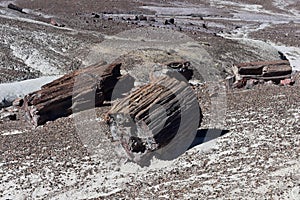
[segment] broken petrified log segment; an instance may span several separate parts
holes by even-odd
[[[181,81],[190,81],[193,75],[193,70],[189,68],[191,64],[190,63],[189,61],[179,60],[180,61],[176,61],[164,63],[162,65],[158,64],[153,67],[153,71],[150,75],[150,80],[152,79],[156,79],[156,78],[161,76],[161,74],[164,74],[170,77],[175,78]]]
[[[290,77],[292,72],[292,68],[290,65],[289,61],[285,60],[281,60],[277,61],[271,61],[257,62],[241,63],[233,67],[233,70],[235,74],[238,78],[239,79],[245,78],[269,80],[279,80]]]
[[[201,125],[202,113],[194,93],[186,81],[182,81],[166,76],[162,76],[149,84],[141,87],[133,92],[127,97],[116,103],[111,109],[107,115],[107,123],[109,124],[113,140],[119,142],[126,152],[129,159],[136,160],[149,153],[165,147],[177,145],[177,149],[184,148],[188,148],[195,136],[197,128]],[[177,141],[182,141],[186,140],[185,144],[178,145]]]
[[[280,65],[269,65],[264,67],[263,70],[263,74],[262,72],[263,77],[273,77],[280,76],[291,75],[292,71],[292,67],[290,66],[288,61],[284,64],[285,63],[280,63]]]
[[[285,60],[279,60],[281,61],[263,62],[257,62],[247,63],[249,64],[243,63],[244,64],[238,66],[239,70],[239,74],[244,75],[262,75],[266,77],[275,76],[281,76],[289,74],[291,74],[292,70],[289,61]]]
[[[23,107],[26,113],[26,117],[29,122],[36,126],[44,124],[45,122],[54,120],[60,117],[64,117],[69,115],[73,112],[75,112],[101,105],[108,98],[109,98],[114,87],[121,77],[120,70],[121,64],[119,63],[107,65],[99,64],[93,65],[83,69],[77,70],[58,79],[46,85],[42,86],[41,90],[32,93],[25,96]]]

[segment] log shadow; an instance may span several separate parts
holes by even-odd
[[[230,132],[229,130],[215,129],[200,129],[199,131],[198,129],[196,136],[193,141],[189,148],[190,149],[202,144],[218,138]]]
[[[157,159],[162,160],[168,161],[173,160],[177,158],[185,152],[195,147],[223,136],[228,133],[229,133],[229,130],[215,129],[202,129],[198,130],[194,139],[190,146],[186,149],[184,148],[179,144],[171,146],[169,149],[160,149],[144,156],[142,159],[137,162],[140,166],[144,167],[145,166],[150,166],[151,162],[151,158],[152,159],[154,155]]]

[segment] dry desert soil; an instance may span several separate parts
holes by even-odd
[[[103,117],[111,107],[105,106],[85,111],[52,121],[38,127],[34,127],[27,123],[22,110],[16,110],[16,120],[0,119],[0,199],[218,199],[300,199],[300,75],[300,5],[298,0],[267,0],[263,1],[249,0],[179,0],[175,1],[163,0],[86,0],[80,1],[54,0],[50,1],[38,0],[26,0],[6,1],[0,0],[0,107],[4,107],[5,101],[10,101],[39,89],[42,85],[70,72],[98,62],[110,63],[117,60],[123,63],[122,73],[128,73],[136,79],[138,85],[145,82],[155,63],[163,63],[182,59],[189,60],[194,73],[193,77],[195,96],[198,100],[204,116],[203,122],[189,148],[182,150],[180,145],[176,146],[182,154],[172,159],[161,159],[153,157],[145,167],[123,159],[116,144],[112,143],[108,137],[110,133]],[[232,74],[231,66],[242,62],[279,60],[285,57],[290,61],[296,82],[293,86],[281,86],[273,84],[265,84],[246,89],[227,89],[224,84],[224,79]],[[7,8],[10,3],[18,5],[23,12]]]

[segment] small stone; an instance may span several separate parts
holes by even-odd
[[[100,15],[98,14],[94,14],[94,18],[100,18]]]
[[[168,20],[165,20],[164,25],[168,25],[175,24],[175,20],[176,19],[172,18]]]
[[[153,17],[151,17],[150,16],[149,21],[154,22],[156,22],[155,18]]]
[[[58,26],[58,24],[55,19],[51,19],[50,22],[50,24],[54,26]]]
[[[266,84],[271,85],[273,85],[273,81],[269,80],[271,81],[267,81]]]
[[[138,15],[140,16],[135,16],[135,20],[138,21],[138,20],[141,21],[147,21],[147,17],[143,15]]]
[[[0,100],[0,109],[3,108],[8,107],[12,105],[12,102],[11,101],[4,98],[1,102]]]
[[[227,89],[228,89],[232,88],[235,81],[235,76],[228,76],[228,78],[227,76],[225,80]]]
[[[254,79],[249,79],[251,80],[247,80],[247,82],[245,88],[248,89],[252,89],[258,82],[258,81]]]
[[[193,86],[204,86],[205,84],[206,83],[199,80],[189,80],[189,84]]]
[[[0,113],[0,120],[17,120],[17,115],[15,113],[7,112],[4,111],[3,113]]]
[[[175,24],[175,20],[176,19],[172,18],[169,20],[170,24]]]
[[[14,100],[12,104],[13,106],[17,107],[21,107],[23,104],[24,100],[22,98],[18,98]]]
[[[240,79],[242,80],[238,80],[233,84],[233,88],[243,88],[245,85],[246,87],[247,81],[246,79]]]
[[[285,80],[281,80],[280,83],[281,86],[293,85],[295,82],[294,80],[290,79],[283,79]]]

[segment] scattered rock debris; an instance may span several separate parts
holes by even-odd
[[[13,106],[5,108],[4,108],[0,110],[0,120],[4,121],[7,120],[13,120],[13,121],[17,120],[17,115],[18,109]]]

